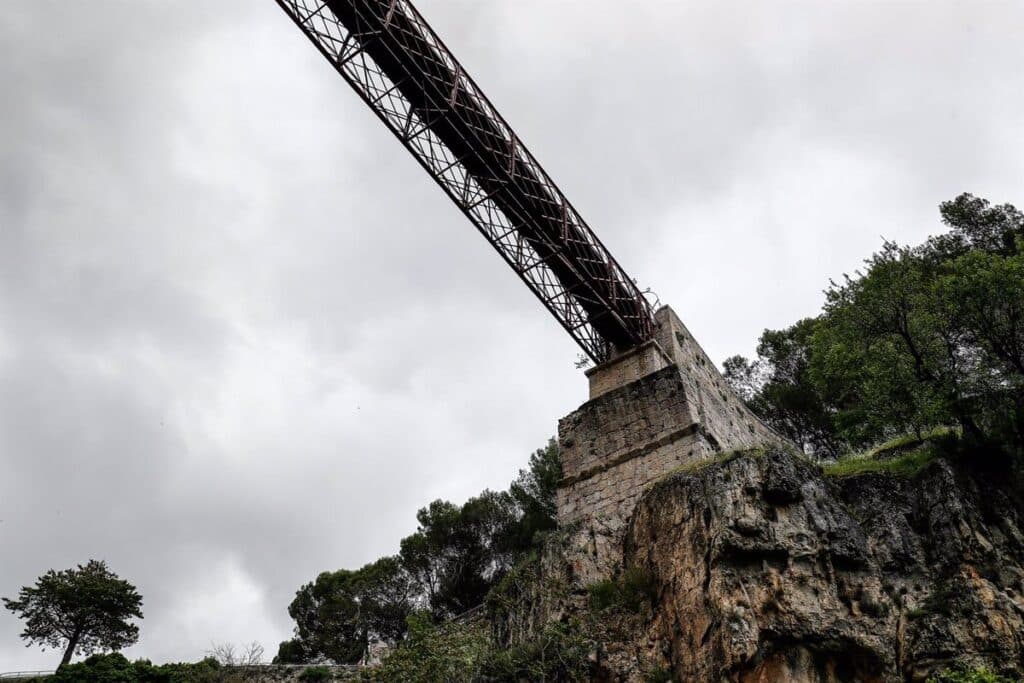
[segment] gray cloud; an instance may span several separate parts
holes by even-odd
[[[100,556],[138,585],[146,600],[141,642],[130,653],[161,660],[197,658],[211,641],[261,640],[270,652],[291,630],[285,609],[294,589],[323,569],[355,566],[396,549],[417,508],[437,496],[460,500],[486,487],[502,487],[586,393],[571,341],[272,3],[11,2],[0,24],[0,426],[0,595],[10,595],[41,572]],[[1024,98],[1018,71],[1024,52],[1016,32],[1024,17],[1019,3],[658,3],[422,0],[420,8],[629,271],[673,304],[714,358],[750,351],[759,332],[816,312],[826,280],[852,268],[885,237],[913,242],[938,229],[935,205],[963,190],[1021,204]],[[0,670],[53,666],[55,654],[19,647],[17,620],[0,614]]]

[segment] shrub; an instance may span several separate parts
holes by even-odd
[[[929,678],[927,683],[1021,683],[1019,679],[1015,680],[994,673],[984,668],[970,670],[948,670]]]
[[[398,644],[384,659],[380,667],[371,674],[373,680],[388,681],[407,681],[411,683],[467,683],[477,679],[481,666],[490,646],[490,639],[481,625],[452,622],[435,624],[428,612],[415,612],[408,617],[408,634],[405,640]]]
[[[675,679],[671,670],[660,666],[648,672],[645,676],[645,683],[674,683]]]
[[[591,642],[582,623],[576,620],[547,624],[536,637],[527,642],[504,648],[498,645],[483,624],[451,622],[434,624],[427,613],[418,613],[409,618],[409,636],[387,655],[379,668],[365,674],[372,680],[387,681],[407,681],[411,683],[457,683],[484,680],[496,683],[543,680],[572,681],[587,681]]]
[[[514,683],[521,681],[588,681],[589,662],[588,658],[591,648],[591,642],[582,624],[576,620],[567,622],[555,622],[547,624],[535,638],[504,650],[491,648],[481,663],[480,672],[486,680]]]
[[[956,597],[956,587],[947,583],[940,586],[926,597],[919,607],[907,612],[907,619],[914,620],[936,615],[949,618],[953,613],[953,604]]]
[[[333,679],[332,670],[325,666],[311,666],[303,670],[298,679],[304,683],[320,683]]]
[[[214,659],[208,658],[196,663],[176,663],[160,665],[154,665],[147,660],[138,660],[132,663],[120,653],[93,655],[81,662],[63,667],[52,676],[45,679],[46,683],[222,683],[235,679],[236,675],[228,668],[223,667]]]
[[[606,579],[590,584],[587,588],[589,595],[589,604],[592,609],[600,611],[611,608],[618,603],[619,589],[617,584],[614,579]]]
[[[631,612],[640,612],[645,605],[653,606],[657,598],[657,585],[654,575],[648,570],[638,567],[631,567],[616,578],[600,581],[588,586],[591,608],[597,611],[612,609],[621,609]]]

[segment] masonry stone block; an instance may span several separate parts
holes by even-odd
[[[715,452],[753,447],[784,441],[746,408],[730,389],[717,368],[671,309],[665,306],[655,313],[656,332],[653,340],[588,371],[590,400],[558,423],[563,477],[557,492],[558,525],[572,530],[577,553],[571,553],[578,580],[585,584],[611,575],[621,561],[621,532],[646,488],[674,469],[712,456]]]

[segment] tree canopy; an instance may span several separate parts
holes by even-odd
[[[3,598],[4,606],[25,621],[22,639],[47,647],[64,648],[61,666],[67,665],[74,653],[90,654],[98,650],[119,650],[136,642],[139,634],[138,626],[129,622],[130,618],[143,618],[141,610],[142,600],[135,587],[109,570],[104,561],[90,560],[87,564],[61,571],[50,570],[38,578],[35,585],[21,588],[17,599]]]
[[[507,491],[496,492],[487,490],[459,505],[438,499],[417,512],[417,531],[401,540],[398,556],[383,558],[356,571],[344,569],[320,574],[316,580],[300,588],[288,611],[296,623],[294,639],[281,643],[275,662],[302,663],[323,660],[345,663],[359,661],[373,641],[394,642],[406,636],[407,619],[414,609],[426,609],[433,619],[445,619],[482,604],[485,596],[523,553],[532,547],[539,533],[555,527],[555,491],[561,472],[557,445],[552,438],[545,448],[538,449]]]
[[[735,356],[725,363],[725,376],[750,406],[771,425],[814,453],[831,456],[908,431],[920,432],[936,425],[958,425],[967,437],[1005,454],[1019,455],[1024,447],[1024,214],[1009,204],[994,207],[986,200],[965,194],[941,205],[940,214],[949,231],[914,247],[888,242],[865,262],[864,269],[829,286],[822,314],[780,331],[765,330],[754,361]]]
[[[316,580],[301,587],[289,607],[289,615],[296,621],[295,638],[281,644],[275,661],[282,663],[296,663],[324,659],[340,663],[354,663],[360,660],[372,639],[393,642],[404,635],[406,618],[413,607],[414,587],[409,576],[396,557],[384,557],[355,571],[343,570],[321,573]]]

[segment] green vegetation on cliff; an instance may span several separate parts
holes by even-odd
[[[736,356],[725,361],[725,376],[747,404],[773,427],[820,458],[835,457],[908,432],[920,434],[937,425],[956,425],[970,442],[984,446],[975,452],[1018,457],[1024,447],[1024,215],[1011,205],[992,206],[988,201],[964,194],[940,206],[942,220],[951,230],[913,248],[886,241],[881,250],[866,260],[864,269],[829,286],[823,313],[782,330],[767,330],[762,334],[755,361]]]
[[[590,642],[584,625],[577,620],[546,624],[527,642],[508,648],[496,641],[489,625],[481,621],[451,621],[438,624],[427,613],[415,613],[409,617],[409,636],[387,656],[381,666],[366,673],[366,678],[376,681],[407,681],[411,683],[467,683],[484,680],[496,683],[525,681],[585,681],[587,677]]]
[[[372,642],[398,643],[407,637],[411,616],[419,624],[417,613],[424,610],[438,623],[482,604],[486,595],[509,571],[515,563],[533,548],[536,538],[555,527],[555,490],[561,475],[557,444],[552,439],[547,446],[532,453],[527,469],[521,470],[506,492],[485,491],[460,506],[447,501],[437,500],[417,512],[418,531],[402,540],[397,556],[382,558],[359,569],[323,572],[313,581],[300,587],[288,610],[295,622],[295,637],[280,644],[275,663],[302,663],[324,659],[338,663],[355,663],[363,657]]]
[[[1021,683],[1020,679],[1015,679],[1002,676],[984,668],[972,670],[955,670],[947,671],[929,678],[927,683]]]
[[[736,357],[726,361],[725,376],[749,406],[775,428],[819,459],[838,461],[822,468],[840,487],[858,482],[851,475],[881,473],[910,478],[926,470],[938,456],[964,456],[988,465],[1014,463],[1024,449],[1024,215],[1010,205],[993,206],[968,194],[940,207],[948,232],[913,248],[889,243],[867,260],[864,270],[829,287],[823,312],[783,330],[764,332],[754,361]],[[419,511],[417,532],[402,540],[399,553],[358,569],[324,573],[299,590],[289,610],[296,622],[296,638],[282,644],[276,661],[357,661],[375,640],[393,645],[381,666],[366,674],[379,680],[573,680],[585,677],[594,644],[608,621],[626,623],[654,610],[655,594],[650,574],[630,571],[590,586],[582,610],[563,620],[540,619],[522,604],[531,598],[530,581],[545,574],[536,541],[555,528],[554,494],[561,472],[555,442],[533,454],[529,466],[505,492],[486,491],[462,505],[437,500]],[[667,486],[714,466],[736,468],[733,458],[764,455],[763,451],[727,453],[669,474],[658,484]],[[935,681],[1001,681],[985,672],[943,674]],[[748,537],[761,529],[743,525],[736,552],[755,552]],[[786,482],[786,501],[800,500],[800,481]],[[870,616],[873,596],[860,596],[857,608]],[[846,562],[863,562],[863,557],[844,557]]]

